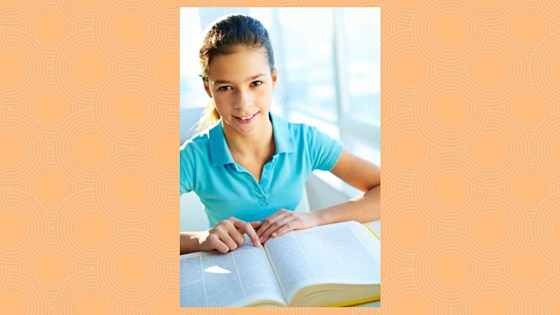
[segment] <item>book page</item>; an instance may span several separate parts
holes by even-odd
[[[199,307],[210,306],[214,307],[225,306],[242,306],[258,300],[274,301],[285,304],[285,300],[282,294],[265,252],[262,247],[255,247],[249,242],[245,242],[237,250],[224,254],[217,252],[203,252],[181,255],[180,262],[180,307]]]
[[[290,301],[295,292],[306,286],[318,284],[380,284],[379,241],[367,229],[357,222],[351,221],[290,232],[276,239],[270,239],[266,242],[265,247],[271,262],[276,273],[287,300]]]

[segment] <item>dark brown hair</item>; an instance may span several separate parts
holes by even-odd
[[[228,54],[235,52],[236,48],[240,46],[251,48],[265,48],[271,72],[271,74],[274,68],[274,58],[273,51],[269,35],[265,27],[258,20],[246,15],[234,14],[222,18],[216,21],[210,28],[203,40],[199,53],[201,71],[200,75],[205,82],[208,82],[208,77],[209,65],[215,55]],[[203,132],[219,120],[220,116],[216,109],[215,102],[211,99],[196,126],[196,133]]]

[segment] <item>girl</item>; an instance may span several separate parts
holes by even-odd
[[[247,234],[255,246],[259,246],[271,237],[278,237],[291,230],[303,229],[319,225],[351,220],[363,222],[379,219],[380,170],[377,166],[350,153],[337,141],[320,132],[316,128],[300,124],[292,124],[269,112],[272,101],[272,94],[278,79],[271,43],[267,31],[258,20],[242,15],[230,15],[216,22],[206,35],[199,53],[204,89],[212,101],[198,124],[198,130],[211,129],[187,141],[180,149],[180,193],[195,191],[204,205],[212,228],[202,232],[180,232],[180,253],[217,250],[222,253],[234,250],[245,241],[243,234]],[[304,184],[314,169],[330,171],[350,185],[364,192],[364,195],[339,205],[307,213],[293,212],[301,200]]]

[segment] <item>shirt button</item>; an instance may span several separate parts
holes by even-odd
[[[266,169],[264,170],[269,170],[270,168],[270,164],[266,164],[264,168]]]
[[[264,186],[267,184],[267,180],[266,179],[262,179],[264,180],[261,180],[261,185]]]

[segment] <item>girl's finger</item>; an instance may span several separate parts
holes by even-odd
[[[263,221],[261,226],[257,231],[257,235],[260,237],[269,229],[271,225],[275,223],[276,221],[280,220],[286,216],[291,214],[291,211],[290,211],[282,209],[267,218]],[[261,241],[262,243],[262,238]]]
[[[273,223],[264,233],[261,237],[261,240],[263,243],[267,241],[272,235],[274,233],[280,229],[285,225],[297,219],[290,215],[282,218]]]
[[[272,237],[275,238],[280,236],[292,230],[294,230],[299,229],[297,220],[293,220],[295,221],[291,221],[285,224],[279,229],[272,233]]]
[[[247,234],[255,246],[260,246],[260,242],[256,232],[255,231],[253,225],[254,227],[254,222],[251,223],[239,220],[240,219],[232,218],[233,220],[234,225],[241,238],[235,240],[237,241],[239,240],[238,244],[242,244],[245,240],[243,236],[244,233],[248,233]],[[259,222],[256,223],[260,224]]]

